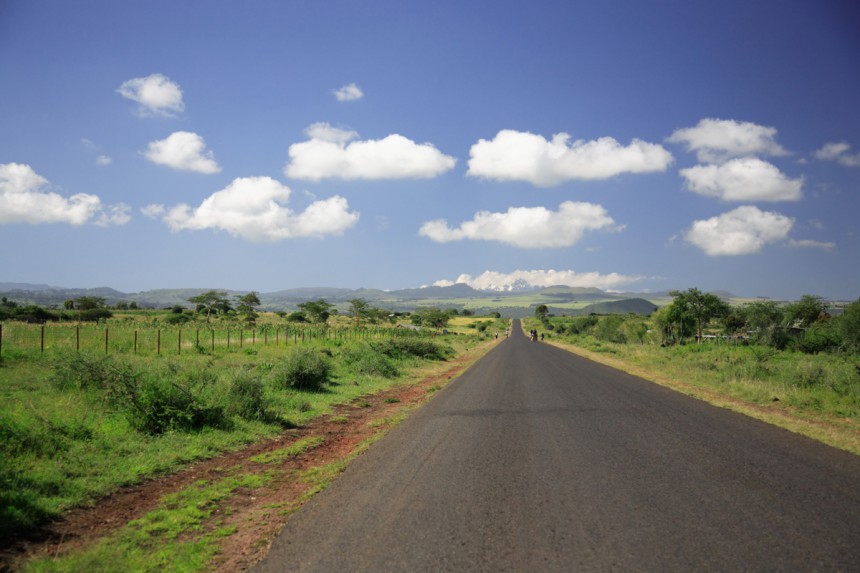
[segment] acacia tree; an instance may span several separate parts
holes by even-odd
[[[237,305],[237,310],[243,318],[243,320],[249,324],[255,324],[256,320],[258,316],[257,309],[261,303],[257,291],[252,291],[244,295],[236,297]]]
[[[417,309],[413,312],[411,317],[413,324],[430,327],[434,328],[437,332],[441,329],[446,328],[450,315],[445,310],[433,307],[431,308],[421,308]]]
[[[334,306],[334,305],[321,298],[316,301],[310,301],[297,305],[301,310],[308,321],[314,323],[326,323],[331,314],[331,310]]]
[[[356,327],[359,327],[361,322],[362,317],[366,315],[370,309],[368,302],[362,298],[355,298],[348,301],[350,305],[349,310],[353,317]]]
[[[690,288],[685,291],[672,291],[668,294],[674,297],[672,305],[682,315],[686,315],[696,322],[697,339],[701,344],[704,326],[712,319],[727,315],[730,310],[730,306],[717,296],[710,293],[704,293],[696,288]]]
[[[230,308],[229,300],[227,298],[227,293],[223,291],[211,290],[188,299],[189,302],[195,304],[197,311],[201,312],[205,310],[207,323],[210,321],[210,317],[213,311],[227,312]]]

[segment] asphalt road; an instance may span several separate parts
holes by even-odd
[[[512,335],[349,466],[340,479],[293,515],[257,572],[294,571],[860,571],[860,458],[731,412],[720,409],[544,344],[529,342],[516,327]]]

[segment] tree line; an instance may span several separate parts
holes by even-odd
[[[783,304],[770,300],[757,300],[733,306],[715,295],[694,288],[681,291],[670,291],[673,302],[656,310],[647,322],[641,317],[626,318],[620,315],[603,317],[581,317],[565,324],[554,324],[549,321],[549,312],[545,305],[537,306],[535,316],[552,330],[574,334],[589,333],[601,339],[617,342],[644,342],[648,333],[654,334],[662,345],[684,344],[690,341],[702,343],[710,337],[720,340],[729,340],[812,353],[843,350],[860,354],[860,299],[848,304],[841,313],[834,316],[827,312],[827,305],[821,297],[807,294],[794,302]]]

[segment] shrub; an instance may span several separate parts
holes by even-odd
[[[264,397],[264,386],[261,380],[248,371],[241,371],[233,378],[228,395],[229,401],[226,412],[231,415],[236,415],[247,420],[260,420],[266,418],[266,401]]]
[[[332,367],[329,358],[315,348],[295,348],[286,359],[272,371],[273,384],[276,388],[319,391],[328,382]]]
[[[373,376],[380,376],[386,378],[393,378],[399,375],[399,371],[390,358],[376,350],[368,344],[362,344],[362,345],[344,349],[340,352],[343,362],[357,373]]]
[[[453,351],[450,347],[440,345],[428,340],[400,337],[378,342],[371,343],[374,350],[380,353],[395,359],[401,359],[411,357],[416,357],[433,360],[447,360]]]
[[[117,399],[125,408],[130,423],[136,430],[153,435],[161,434],[170,431],[192,431],[201,429],[206,426],[223,427],[226,421],[222,407],[206,407],[190,390],[156,375],[147,377],[139,383],[123,388]]]
[[[836,349],[840,346],[841,341],[834,327],[829,323],[822,323],[820,322],[807,329],[804,333],[793,340],[791,345],[799,351],[809,354],[815,354]]]
[[[186,314],[171,314],[164,320],[167,324],[176,325],[184,324],[192,320],[190,316]]]
[[[135,377],[130,365],[122,363],[116,364],[111,357],[95,357],[85,354],[76,353],[63,356],[54,363],[54,369],[50,379],[55,386],[62,390],[74,389],[78,390],[97,389],[107,390],[116,383]]]

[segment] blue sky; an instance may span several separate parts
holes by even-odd
[[[481,289],[524,279],[536,285],[566,284],[615,290],[726,289],[739,295],[795,298],[805,293],[853,301],[860,293],[860,11],[852,1],[476,2],[160,2],[0,0],[0,282],[31,282],[73,287],[109,286],[124,291],[188,287],[268,291],[307,286],[392,289],[464,282]]]

